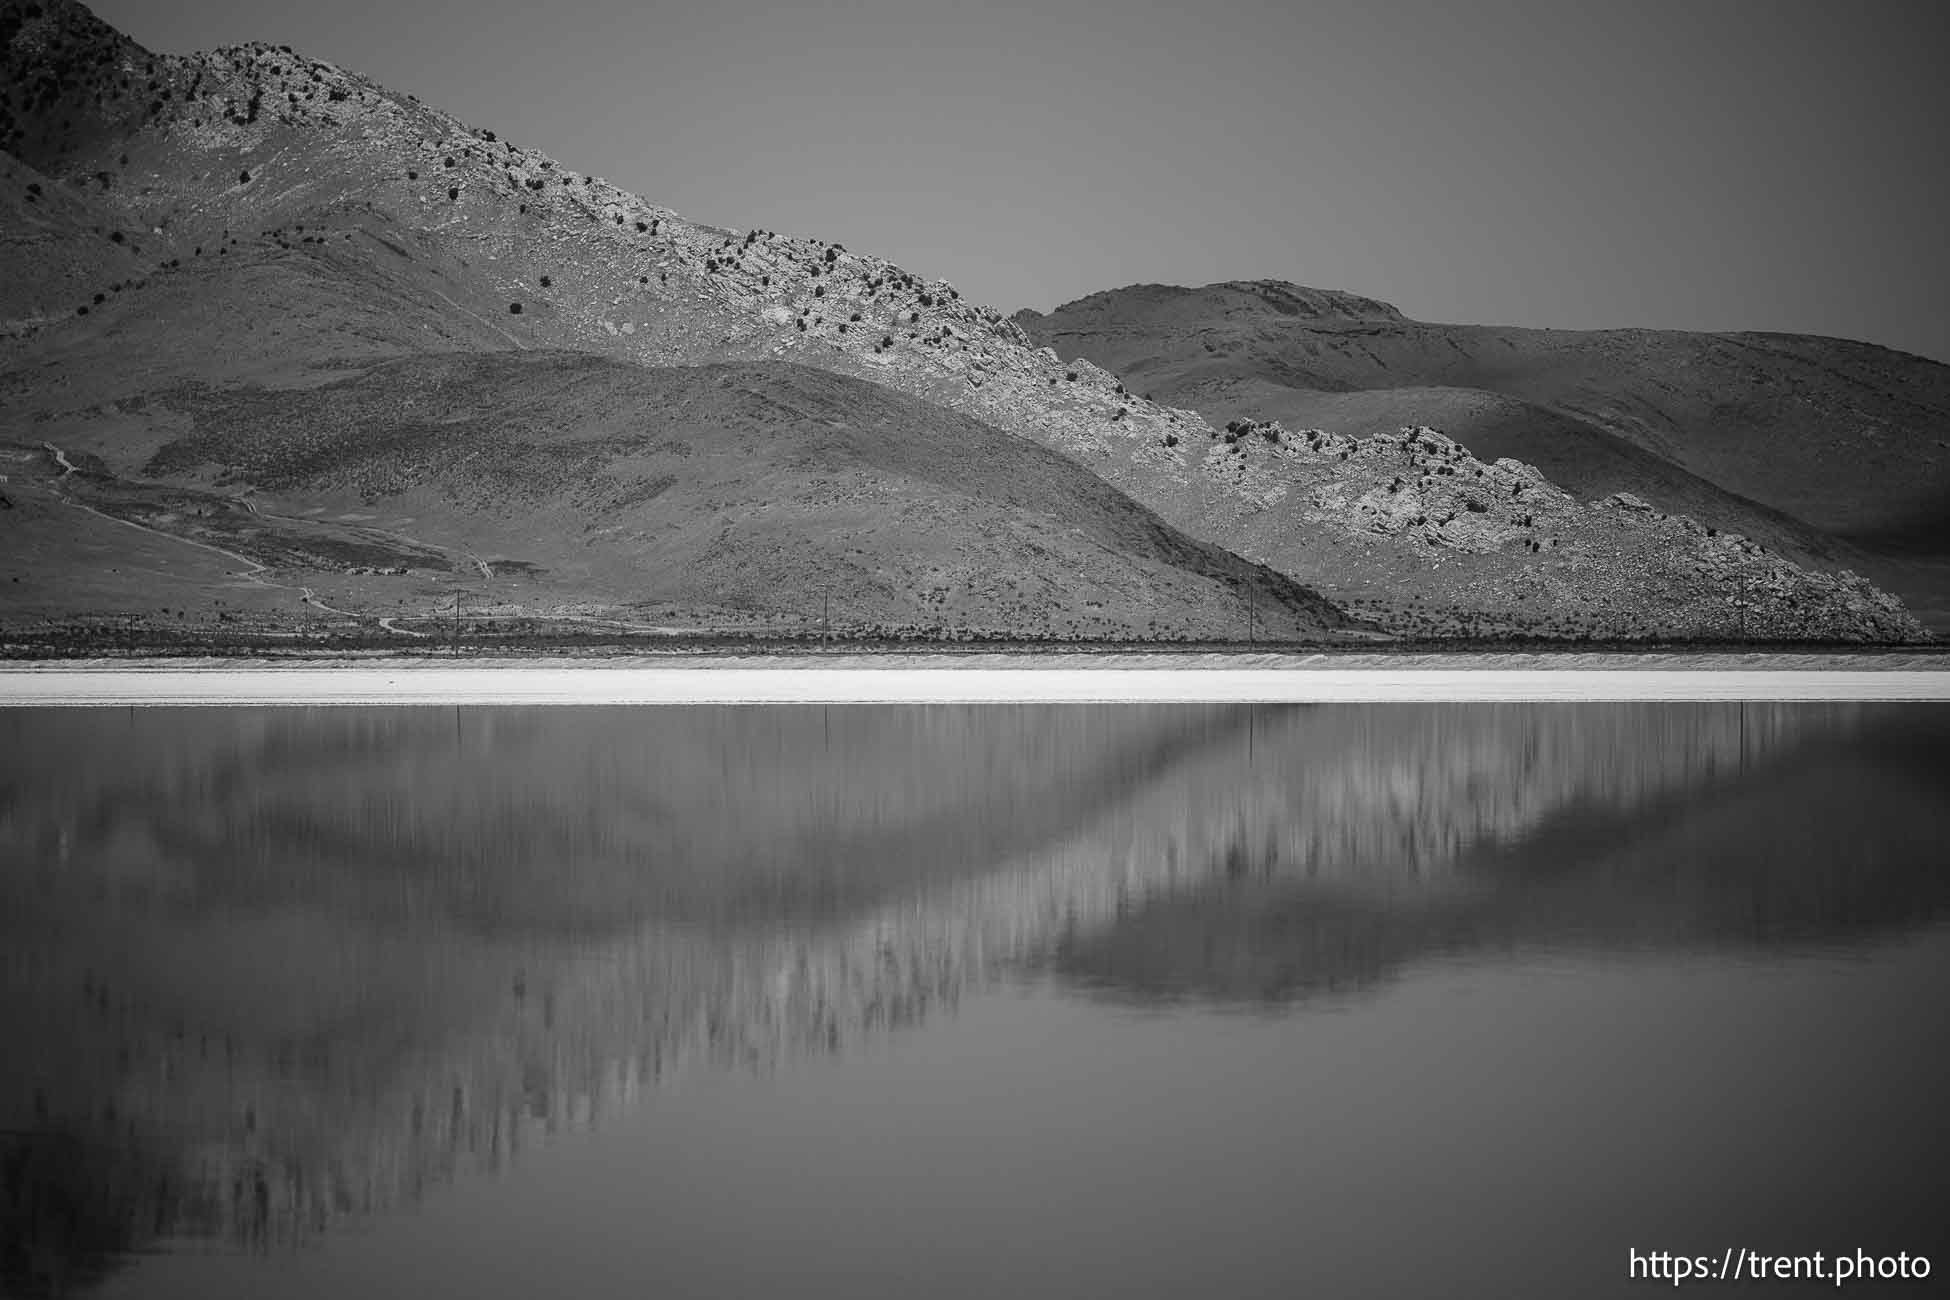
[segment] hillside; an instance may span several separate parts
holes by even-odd
[[[1950,366],[1845,339],[1755,333],[1711,334],[1653,330],[1569,331],[1419,322],[1383,303],[1274,282],[1231,282],[1194,289],[1139,284],[1013,318],[1036,343],[1105,367],[1160,401],[1190,405],[1215,422],[1249,417],[1361,436],[1418,424],[1438,428],[1486,461],[1508,456],[1531,464],[1583,502],[1625,491],[1824,570],[1849,565],[1903,593],[1939,626],[1950,625]]]
[[[584,353],[529,351],[405,357],[308,388],[179,385],[141,398],[139,427],[96,418],[45,421],[40,432],[80,471],[40,480],[39,491],[128,522],[301,574],[320,606],[431,631],[456,592],[473,618],[612,616],[796,632],[827,625],[892,635],[1224,638],[1241,635],[1249,622],[1282,639],[1314,639],[1346,627],[1348,619],[1297,584],[1180,533],[1068,460],[945,409],[844,376],[776,361],[653,369]],[[55,615],[74,598],[57,550],[70,520],[49,509],[15,523],[15,608]]]
[[[1030,443],[1068,458],[1189,536],[1271,567],[1396,632],[1632,637],[1907,639],[1922,633],[1897,604],[1854,577],[1803,572],[1778,538],[1730,539],[1646,512],[1552,497],[1546,511],[1478,500],[1487,521],[1400,445],[1367,448],[1288,435],[1224,439],[1202,416],[1142,399],[1097,365],[1063,362],[995,310],[965,302],[953,287],[829,241],[704,226],[348,72],[277,46],[251,45],[180,57],[146,53],[68,0],[0,0],[8,99],[0,130],[7,153],[8,275],[0,278],[0,400],[36,442],[94,451],[117,475],[216,475],[228,467],[135,455],[187,433],[178,404],[158,397],[191,386],[304,390],[428,353],[581,352],[652,367],[784,362],[861,379],[1015,436],[989,445],[1003,457]],[[1406,472],[1427,490],[1403,527],[1379,526],[1370,498]],[[1516,500],[1535,471],[1443,462]],[[802,619],[816,618],[806,586],[773,583],[774,604],[797,599]],[[472,515],[443,522],[453,535],[507,536]],[[1236,601],[1201,611],[1203,626],[1238,626]],[[1180,612],[1160,607],[1136,623],[1178,626]]]

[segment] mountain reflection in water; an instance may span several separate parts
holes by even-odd
[[[263,1249],[313,1241],[333,1223],[408,1203],[458,1174],[498,1170],[547,1136],[650,1103],[647,1091],[690,1070],[767,1070],[881,1037],[1010,977],[1126,1004],[1298,1011],[1360,999],[1439,962],[1728,953],[1772,960],[1870,948],[1936,925],[1950,901],[1950,729],[1941,710],[1911,705],[816,706],[513,709],[0,711],[0,1101],[5,1283],[26,1294],[84,1289],[156,1248]]]

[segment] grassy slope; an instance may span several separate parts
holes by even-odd
[[[161,510],[116,484],[67,481],[66,490],[102,508],[297,570],[335,606],[378,614],[431,615],[452,584],[432,580],[441,570],[470,580],[469,606],[535,612],[561,609],[730,611],[795,628],[828,615],[840,626],[1078,636],[1240,636],[1250,611],[1264,633],[1305,639],[1345,624],[1337,611],[1288,580],[1184,536],[1070,461],[957,414],[847,377],[778,362],[652,369],[579,353],[501,351],[401,358],[304,388],[179,385],[121,405],[119,420],[50,420],[42,427],[66,451],[120,456],[116,471],[209,494],[208,501],[249,496],[262,513],[200,517],[195,506]],[[16,524],[25,537],[59,522],[58,510]],[[299,537],[297,520],[322,509],[319,534]],[[480,556],[492,578],[453,557]],[[403,566],[400,575],[351,572]]]

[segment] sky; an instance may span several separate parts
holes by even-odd
[[[94,0],[95,12],[153,50],[179,53],[263,39],[336,63],[705,223],[827,238],[949,282],[979,304],[1040,309],[1123,284],[1275,279],[1384,299],[1418,320],[1580,328],[1755,329],[1851,337],[1950,362],[1950,75],[1950,11],[1941,0],[1321,0],[996,0],[570,0],[437,3],[408,0]]]

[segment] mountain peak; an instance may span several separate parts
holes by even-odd
[[[1399,309],[1388,303],[1338,290],[1310,288],[1276,280],[1229,281],[1207,286],[1196,292],[1209,296],[1238,296],[1261,303],[1281,316],[1399,321],[1405,319]]]
[[[0,99],[0,148],[38,166],[99,134],[131,125],[143,116],[140,104],[153,97],[139,92],[155,86],[156,57],[75,0],[0,0],[0,81],[13,91]]]
[[[1050,316],[1156,322],[1161,320],[1290,318],[1326,321],[1403,322],[1406,318],[1394,305],[1343,291],[1306,287],[1279,280],[1234,280],[1193,287],[1146,283],[1095,293],[1052,309]],[[1027,326],[1042,318],[1042,314],[1027,310],[1017,313],[1017,323]]]

